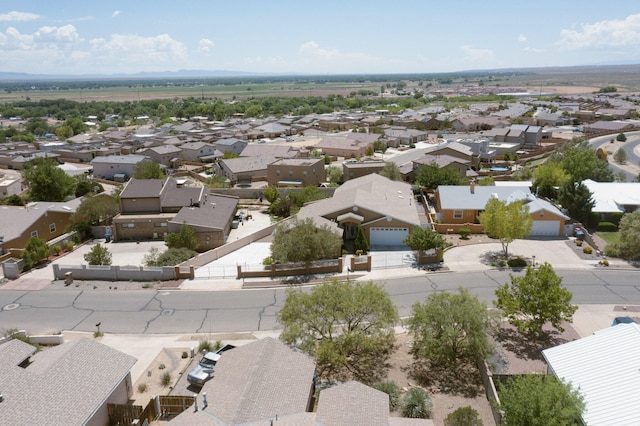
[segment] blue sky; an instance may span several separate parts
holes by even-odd
[[[623,0],[598,1],[586,0],[492,1],[388,1],[332,0],[312,2],[282,0],[206,1],[75,1],[1,0],[0,5],[0,71],[39,74],[105,74],[187,70],[227,70],[266,73],[356,74],[363,73],[425,73],[483,69],[640,63],[640,7],[635,1]]]

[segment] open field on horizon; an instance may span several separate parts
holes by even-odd
[[[235,78],[234,84],[212,83],[206,79],[193,78],[189,84],[184,83],[186,79],[154,79],[122,80],[121,86],[111,80],[108,87],[94,87],[101,82],[95,79],[87,80],[87,88],[72,88],[65,90],[36,90],[29,88],[18,90],[0,90],[0,103],[29,100],[34,101],[45,99],[65,99],[80,102],[103,101],[135,101],[153,99],[178,99],[190,97],[210,99],[217,98],[230,100],[269,96],[275,97],[322,96],[333,94],[347,96],[351,93],[363,90],[379,93],[381,86],[390,84],[389,75],[385,81],[369,80],[355,76],[332,77],[337,81],[317,81],[301,76],[274,82]],[[606,86],[615,86],[619,93],[640,93],[640,65],[629,66],[553,68],[534,70],[520,70],[453,74],[439,77],[435,75],[413,76],[411,80],[398,78],[397,82],[406,82],[406,89],[451,89],[483,85],[484,89],[499,88],[508,88],[542,94],[549,93],[561,95],[590,95]],[[445,83],[436,79],[446,77],[449,81]],[[22,87],[28,87],[23,80]]]

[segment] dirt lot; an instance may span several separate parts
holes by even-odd
[[[181,373],[187,368],[191,359],[188,357],[182,358],[183,349],[164,348],[151,364],[147,367],[147,374],[138,379],[134,385],[134,392],[133,396],[134,404],[145,407],[153,395],[168,395],[179,378]],[[163,375],[169,374],[170,378],[168,386],[163,383]]]

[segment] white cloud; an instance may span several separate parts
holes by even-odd
[[[527,37],[523,34],[520,34],[518,37],[518,41],[521,42],[525,42],[527,41]]]
[[[304,69],[308,71],[332,73],[342,73],[363,72],[368,69],[374,69],[383,70],[380,72],[392,72],[405,65],[402,61],[394,59],[380,57],[360,52],[343,52],[337,49],[327,49],[322,47],[314,41],[308,41],[299,46],[298,52],[299,60],[295,63],[288,63],[287,66],[291,69],[296,66],[300,69]]]
[[[545,49],[529,47],[525,47],[523,50],[526,52],[535,53],[542,53],[546,51]]]
[[[561,38],[558,44],[563,47],[569,49],[578,49],[588,47],[619,46],[627,46],[640,45],[640,14],[627,16],[624,20],[614,20],[602,21],[591,24],[582,24],[579,29],[563,29],[560,34]]]
[[[72,25],[66,25],[62,27],[51,27],[47,26],[39,28],[34,34],[34,41],[41,43],[73,43],[78,42],[80,38],[75,27]]]
[[[36,14],[23,12],[12,11],[4,14],[0,14],[0,21],[29,21],[38,19],[40,16]]]
[[[188,58],[188,52],[184,44],[173,39],[167,34],[163,34],[152,37],[146,37],[134,35],[113,34],[110,39],[99,38],[90,40],[92,55],[95,59],[95,66],[110,68],[104,72],[127,72],[173,70],[183,68]],[[140,64],[140,69],[133,69],[131,64]]]
[[[118,16],[123,12],[119,10],[115,10],[112,14],[113,19],[114,18]]]
[[[210,53],[214,46],[214,42],[213,41],[209,39],[203,38],[203,39],[199,40],[198,47],[198,51],[205,54],[209,54]]]

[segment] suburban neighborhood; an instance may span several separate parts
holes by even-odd
[[[451,106],[446,102],[429,103],[420,108],[388,108],[387,99],[447,97],[447,90],[416,87],[370,95],[379,108],[339,110],[325,113],[206,116],[157,117],[152,108],[132,118],[113,113],[69,118],[0,116],[0,197],[0,259],[2,263],[0,365],[0,416],[8,422],[45,424],[306,425],[405,425],[522,424],[509,411],[528,395],[518,395],[518,382],[533,395],[554,395],[568,407],[566,424],[632,425],[640,415],[632,354],[640,342],[639,303],[618,303],[595,320],[571,301],[578,284],[562,285],[564,270],[610,274],[636,272],[640,258],[640,97],[607,92],[585,95],[534,96],[522,87],[508,89],[519,96]],[[145,320],[144,335],[162,315],[167,335],[184,335],[143,352],[123,344],[122,332],[111,330],[106,319],[77,320],[78,329],[49,334],[23,328],[18,315],[38,293],[55,299],[76,290],[86,294],[158,294],[148,304],[159,313]],[[187,334],[177,318],[192,308],[172,305],[162,296],[199,293],[199,304],[218,293],[220,307],[233,303],[221,295],[269,292],[275,300],[259,313],[275,324],[272,329],[229,328],[206,332],[212,321],[228,325],[213,311]],[[478,272],[502,274],[486,300],[475,295],[471,278],[441,291],[435,279]],[[205,354],[219,350],[226,343],[234,347],[218,355],[202,387],[187,382],[186,376]],[[392,299],[383,286],[395,278],[419,282],[424,299]],[[465,96],[488,95],[489,88],[478,85]],[[477,419],[477,423],[462,423],[464,416]],[[30,133],[37,124],[48,131]],[[441,337],[445,329],[455,344]],[[623,323],[608,326],[614,316]],[[611,362],[612,352],[623,361]]]

